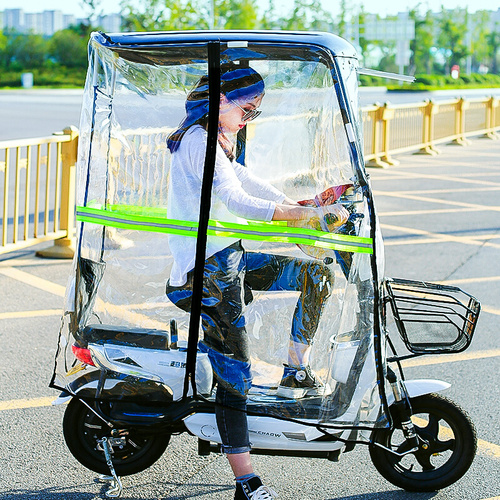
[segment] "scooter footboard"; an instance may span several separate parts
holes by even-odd
[[[248,422],[249,434],[253,449],[276,450],[302,452],[329,452],[345,448],[345,442],[336,440],[324,440],[325,434],[313,426],[268,417],[248,415]],[[184,424],[189,431],[203,440],[218,443],[222,443],[217,425],[215,414],[211,413],[196,413],[184,419]],[[337,436],[344,440],[348,439],[352,429],[339,430]]]

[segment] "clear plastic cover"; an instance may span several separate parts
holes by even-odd
[[[218,404],[245,399],[253,412],[332,426],[372,426],[385,423],[378,383],[375,348],[376,280],[374,273],[374,216],[363,168],[355,153],[359,148],[355,116],[355,59],[336,62],[327,51],[313,46],[258,43],[235,49],[220,43],[220,93],[217,144],[211,149],[215,163],[210,165],[209,101],[210,85],[207,43],[177,44],[160,48],[107,46],[98,34],[90,42],[89,68],[80,127],[77,200],[78,250],[68,288],[53,385],[89,398],[167,403],[193,397],[215,400],[219,386],[231,396]],[[201,312],[194,384],[185,378],[196,266],[202,266]],[[200,208],[209,215],[204,263],[196,262]],[[200,204],[203,183],[213,168],[209,208]]]

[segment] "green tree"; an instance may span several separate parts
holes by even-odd
[[[134,4],[125,4],[124,8],[125,12],[123,22],[125,30],[142,31],[181,30],[198,29],[209,29],[209,14],[207,8],[207,2],[201,2],[185,0],[142,0],[142,11],[138,11]]]
[[[409,74],[419,74],[423,73],[430,74],[432,71],[432,62],[431,49],[434,44],[434,15],[429,9],[423,17],[418,14],[418,6],[409,11],[409,16],[415,23],[415,38],[410,41],[410,48],[411,52],[409,70]]]
[[[498,50],[500,46],[500,26],[497,22],[494,28],[487,36],[487,40],[489,49],[490,65],[490,72],[494,74],[499,74],[498,54]]]
[[[289,30],[305,30],[308,23],[307,17],[308,11],[308,6],[306,1],[302,0],[294,0],[294,5],[290,16],[286,20],[282,20],[283,26],[282,24],[282,29]]]
[[[43,67],[47,57],[47,42],[41,35],[31,34],[24,34],[22,35],[16,34],[9,37],[6,50],[8,55],[7,65],[16,66],[21,69],[34,69]]]
[[[364,55],[368,55],[368,50],[370,43],[364,36],[365,31],[366,15],[363,4],[362,4],[360,8],[359,12],[357,16],[358,32],[358,42],[361,49],[361,53]]]
[[[81,0],[81,4],[88,12],[87,21],[90,26],[94,25],[95,27],[97,21],[97,17],[102,14],[102,8],[100,10],[101,0]]]
[[[465,9],[465,17],[463,9],[445,10],[443,6],[441,12],[441,17],[439,25],[440,31],[438,37],[438,47],[443,50],[445,60],[445,74],[450,74],[451,67],[456,64],[460,65],[465,57],[470,53],[464,41],[467,30],[466,16],[467,12]]]
[[[269,0],[267,10],[260,15],[257,0],[142,0],[140,10],[129,0],[124,0],[124,26],[125,30],[144,31],[189,29],[207,29],[213,25],[217,29],[255,29],[259,28],[270,29],[305,30],[332,30],[334,23],[330,14],[323,9],[319,0],[294,0],[290,14],[283,17],[278,17],[275,11],[274,0]]]
[[[253,29],[258,28],[260,23],[259,21],[258,12],[254,0],[222,0],[215,2],[216,8],[216,15],[219,20],[217,24],[225,29]]]
[[[264,11],[260,21],[261,28],[266,30],[279,29],[280,24],[280,20],[276,13],[275,8],[274,0],[269,0],[268,7],[266,11]]]
[[[389,72],[398,73],[399,69],[396,63],[396,51],[395,42],[385,42],[383,47],[380,46],[382,50],[383,55],[379,62],[378,67],[379,70]]]
[[[78,35],[74,30],[68,29],[67,29],[56,32],[51,38],[49,44],[49,54],[60,64],[67,67],[87,67],[87,39]]]
[[[140,11],[134,5],[125,2],[123,6],[124,11],[122,23],[125,31],[154,31],[162,29],[161,25],[162,21],[161,16],[161,3],[157,0],[143,0],[141,4],[142,8]]]
[[[291,13],[285,19],[281,18],[280,29],[301,31],[306,30],[314,30],[327,29],[333,26],[333,20],[330,14],[321,7],[321,2],[313,0],[294,0],[294,4]]]
[[[477,72],[477,70],[481,64],[487,65],[489,57],[488,36],[488,24],[490,20],[490,14],[486,11],[477,11],[471,18],[471,23],[468,24],[472,27],[472,32],[470,35],[470,52],[472,59],[472,72]]]
[[[3,32],[4,31],[0,32],[0,67],[4,67],[6,66],[7,58],[7,51],[6,53],[8,41],[7,36],[5,36]]]
[[[125,29],[139,31],[174,30],[207,29],[211,27],[213,18],[215,28],[224,29],[253,29],[259,27],[259,19],[255,0],[212,0],[208,2],[204,0],[143,0],[142,5],[142,10],[138,11],[134,4],[126,4],[126,9],[124,25]]]
[[[345,0],[341,0],[340,3],[340,11],[339,20],[337,26],[337,32],[339,36],[344,37],[346,34],[346,29],[347,23],[346,19],[347,15],[347,1]]]

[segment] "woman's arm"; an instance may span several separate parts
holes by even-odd
[[[243,187],[250,195],[260,198],[276,202],[277,203],[290,204],[294,204],[293,201],[286,197],[286,195],[266,181],[252,174],[249,169],[236,162],[232,163],[235,172]]]
[[[324,217],[328,214],[332,214],[336,216],[336,221],[332,223],[328,223],[328,226],[337,227],[345,223],[349,217],[349,212],[341,205],[336,204],[315,208],[317,207],[309,207],[298,205],[277,204],[275,208],[272,220],[309,220],[314,218],[319,219],[320,217]]]
[[[277,204],[275,208],[272,220],[280,221],[279,220],[285,221],[292,220],[307,220],[318,216],[318,213],[315,208],[310,207],[306,207],[298,205],[287,204],[283,203],[284,204]]]

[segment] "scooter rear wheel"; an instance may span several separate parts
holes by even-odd
[[[104,454],[98,440],[111,435],[111,429],[87,407],[77,399],[72,399],[65,412],[63,422],[63,432],[66,443],[73,456],[85,467],[97,473],[109,475],[110,471],[106,463]],[[164,434],[147,435],[128,430],[128,434],[122,439],[112,446],[112,462],[118,476],[125,476],[140,472],[148,468],[161,457],[169,443],[170,435]]]
[[[439,490],[452,484],[462,477],[470,467],[475,456],[477,445],[476,431],[468,415],[457,405],[450,400],[437,394],[430,394],[411,399],[412,418],[420,443],[419,450],[401,457],[379,447],[375,442],[400,454],[410,449],[400,429],[378,429],[373,432],[370,447],[371,460],[381,475],[391,483],[408,491],[422,492]]]

